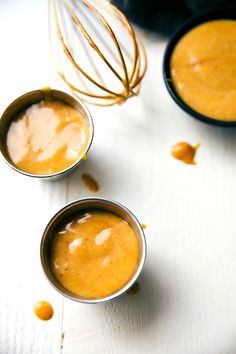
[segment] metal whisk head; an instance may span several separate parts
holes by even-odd
[[[138,94],[141,81],[144,76],[146,69],[146,54],[143,46],[126,17],[114,6],[106,0],[49,0],[49,29],[50,41],[53,59],[57,70],[60,76],[73,92],[78,97],[87,102],[98,105],[106,106],[124,102],[128,98]]]

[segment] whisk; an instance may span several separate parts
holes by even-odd
[[[52,57],[58,73],[62,79],[75,94],[84,101],[97,105],[107,106],[123,102],[129,98],[138,94],[140,89],[140,84],[145,74],[147,66],[147,60],[145,50],[140,40],[137,36],[132,26],[122,12],[120,11],[107,0],[48,0],[49,6],[49,34]]]

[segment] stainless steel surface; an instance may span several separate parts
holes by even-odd
[[[60,77],[67,85],[70,90],[84,101],[97,105],[108,106],[118,103],[119,104],[138,94],[140,90],[140,85],[147,68],[147,56],[143,45],[136,34],[134,29],[124,14],[109,1],[103,0],[87,0],[79,1],[69,0],[65,1],[55,0],[49,0],[49,38],[52,56],[55,67]]]
[[[138,278],[144,265],[147,250],[145,236],[140,224],[134,215],[125,207],[116,201],[100,198],[86,198],[84,199],[80,199],[69,204],[62,208],[49,222],[43,234],[41,242],[40,253],[42,266],[46,276],[51,284],[57,290],[63,295],[71,299],[79,302],[92,304],[105,302],[113,300],[119,297],[132,287]],[[120,217],[130,225],[135,233],[139,243],[140,254],[138,267],[132,279],[122,289],[111,295],[103,298],[95,299],[90,299],[80,298],[63,287],[58,281],[51,270],[50,263],[50,241],[54,234],[55,229],[64,221],[75,214],[92,209],[98,209],[112,212]]]
[[[19,97],[8,106],[2,115],[0,122],[0,148],[1,154],[8,165],[16,171],[27,176],[34,177],[42,179],[53,179],[61,177],[70,172],[76,167],[77,167],[82,160],[81,158],[76,161],[69,167],[61,171],[55,173],[49,174],[34,174],[26,172],[17,168],[11,160],[8,154],[6,144],[6,136],[11,123],[16,117],[20,112],[26,109],[30,106],[44,99],[57,99],[71,106],[81,113],[84,118],[87,122],[89,127],[90,133],[89,142],[87,147],[86,152],[87,153],[92,143],[94,131],[93,121],[90,113],[84,103],[77,98],[65,92],[48,88],[44,88],[46,89],[37,90],[29,92]]]

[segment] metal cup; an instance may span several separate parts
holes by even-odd
[[[84,198],[73,202],[67,205],[60,210],[56,214],[49,222],[44,231],[41,242],[40,254],[42,266],[45,274],[52,286],[65,297],[78,302],[90,304],[101,303],[113,300],[121,296],[131,288],[137,280],[141,272],[144,265],[147,250],[145,236],[140,224],[134,215],[125,207],[116,201],[100,198]],[[57,228],[66,220],[72,216],[90,210],[102,210],[114,213],[128,223],[134,232],[139,242],[139,259],[136,271],[131,280],[126,285],[116,292],[108,296],[101,298],[91,299],[81,298],[68,290],[57,280],[50,266],[50,242],[54,235]]]
[[[2,116],[0,120],[0,151],[6,163],[12,168],[16,171],[27,176],[34,177],[42,179],[53,179],[61,177],[70,172],[80,164],[80,162],[84,159],[80,158],[67,168],[61,171],[49,174],[37,174],[29,173],[18,168],[15,165],[11,160],[7,150],[6,141],[7,133],[12,122],[16,118],[19,113],[25,110],[32,105],[37,103],[44,99],[59,100],[72,107],[78,111],[81,114],[88,124],[90,133],[88,145],[86,150],[86,154],[87,153],[92,143],[94,130],[93,122],[90,113],[87,108],[82,101],[69,94],[62,91],[47,88],[45,89],[37,90],[29,92],[21,96],[14,101],[7,107]]]

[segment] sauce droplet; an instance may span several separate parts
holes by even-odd
[[[179,142],[172,147],[171,153],[173,157],[177,159],[182,161],[187,164],[196,164],[195,160],[194,160],[197,149],[200,147],[200,143],[195,146],[190,145],[189,143],[183,142]]]
[[[47,86],[44,87],[40,89],[40,90],[43,95],[44,99],[44,100],[49,101],[53,100],[53,93],[51,87]]]
[[[40,301],[36,303],[34,307],[34,312],[37,317],[41,320],[46,321],[50,320],[52,317],[54,312],[52,307],[51,304],[46,301]]]
[[[87,174],[83,174],[82,177],[82,179],[85,184],[88,188],[90,190],[94,192],[97,192],[99,190],[99,186],[95,179],[94,178]]]
[[[138,291],[139,293],[140,287],[140,286],[138,282],[135,282],[135,283],[127,292],[128,295],[133,295],[137,293]]]
[[[143,223],[142,222],[141,227],[143,230],[146,229],[147,225],[146,227],[146,224]]]
[[[64,340],[65,336],[65,335],[64,331],[61,335],[61,349],[63,349]]]

